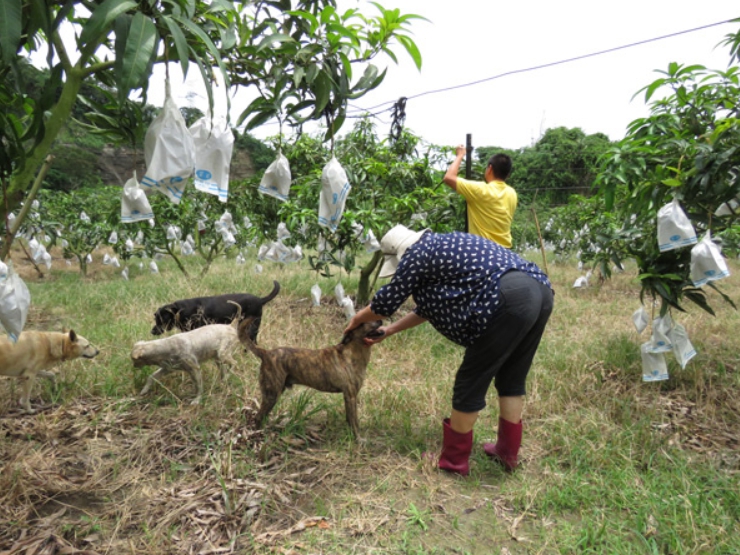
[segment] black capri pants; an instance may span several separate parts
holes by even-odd
[[[525,382],[548,320],[553,310],[553,293],[551,289],[523,272],[512,270],[502,276],[500,282],[502,304],[482,336],[466,349],[462,363],[456,374],[453,392],[453,409],[468,413],[481,411],[486,405],[485,397],[492,381],[500,397],[526,395]]]

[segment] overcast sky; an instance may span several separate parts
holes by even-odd
[[[648,113],[642,97],[631,98],[637,91],[660,76],[654,70],[665,70],[670,62],[702,64],[714,69],[726,69],[729,59],[729,48],[717,45],[740,24],[724,24],[572,62],[529,71],[522,70],[603,51],[740,17],[740,3],[735,0],[623,0],[611,2],[588,0],[523,0],[503,2],[492,0],[457,0],[450,2],[423,0],[378,0],[382,6],[425,16],[430,22],[416,21],[413,26],[414,38],[424,58],[421,72],[417,71],[406,54],[398,47],[400,65],[390,62],[388,75],[379,88],[351,105],[368,109],[406,96],[406,126],[427,141],[442,145],[464,144],[467,132],[472,134],[473,145],[518,148],[532,144],[548,127],[578,127],[588,134],[602,132],[614,140],[622,138],[629,122]],[[374,14],[376,9],[366,0],[339,0],[340,8],[359,6],[365,13]],[[196,86],[177,87],[178,104],[200,104],[196,96],[186,97]],[[390,129],[390,112],[376,118],[379,133],[386,134]],[[503,75],[479,84],[431,94],[424,93]],[[267,125],[253,133],[260,138],[277,132],[276,125]],[[248,103],[248,95],[240,92],[233,101],[237,111]],[[162,103],[153,90],[149,98],[153,104]]]

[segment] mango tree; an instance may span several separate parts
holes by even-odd
[[[318,224],[319,194],[321,190],[321,171],[331,154],[320,138],[304,136],[292,145],[284,145],[284,151],[291,164],[291,171],[299,176],[293,182],[288,200],[284,203],[274,202],[277,207],[277,216],[297,238],[314,248],[321,244],[316,255],[309,255],[309,263],[321,276],[332,277],[332,267],[350,273],[357,268],[360,273],[356,302],[360,306],[369,300],[382,259],[378,250],[369,258],[360,255],[368,248],[362,240],[370,230],[378,241],[390,227],[401,222],[415,229],[429,227],[437,231],[450,231],[459,227],[462,221],[461,204],[456,202],[453,193],[441,183],[440,162],[443,154],[434,146],[422,146],[420,139],[405,131],[402,140],[395,142],[380,139],[369,120],[360,119],[348,134],[336,142],[334,154],[345,169],[352,189],[347,199],[344,212],[336,231],[332,232]]]
[[[733,207],[740,192],[740,69],[734,65],[723,71],[710,70],[702,66],[671,63],[661,77],[642,89],[651,111],[650,116],[631,122],[626,137],[609,151],[599,183],[604,199],[603,210],[616,215],[619,226],[610,233],[598,236],[599,230],[593,229],[594,258],[603,262],[635,258],[642,290],[641,294],[660,301],[662,316],[671,307],[682,311],[686,299],[713,314],[704,289],[695,286],[690,276],[691,248],[685,248],[660,252],[658,244],[656,218],[658,210],[676,197],[700,237],[707,231],[720,240],[723,234],[733,231],[740,215]],[[714,281],[707,286],[719,291]]]
[[[211,109],[213,105],[213,69],[219,73],[227,89],[237,84],[256,87],[261,97],[239,117],[255,127],[274,115],[297,124],[305,120],[322,118],[329,122],[330,137],[340,128],[347,102],[378,86],[385,76],[370,61],[382,52],[394,59],[393,44],[400,44],[420,67],[421,57],[407,30],[411,20],[418,17],[375,5],[380,15],[368,18],[355,9],[339,14],[334,0],[265,1],[257,3],[226,0],[203,2],[196,0],[72,0],[65,2],[43,2],[23,0],[3,0],[0,12],[0,97],[11,112],[0,117],[0,172],[5,198],[0,215],[14,209],[29,191],[31,180],[51,151],[55,140],[72,112],[85,80],[94,79],[116,93],[105,117],[91,120],[114,133],[123,118],[115,118],[116,106],[130,113],[136,113],[125,108],[133,91],[140,91],[144,103],[154,63],[178,62],[185,76],[192,66],[202,75]],[[47,80],[36,97],[26,95],[18,66],[29,53],[46,48]],[[9,253],[10,240],[4,241],[0,259]],[[5,79],[12,70],[17,79]],[[71,34],[73,45],[64,39]]]

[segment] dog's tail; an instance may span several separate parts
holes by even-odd
[[[262,360],[263,350],[258,347],[251,338],[251,329],[256,318],[252,317],[248,317],[240,321],[235,319],[234,321],[239,323],[237,324],[238,340],[256,356]]]
[[[238,325],[240,321],[242,318],[242,308],[240,304],[234,301],[230,300],[227,301],[227,302],[236,306],[237,308],[237,313],[236,317],[232,320],[232,325],[237,331],[238,333]]]
[[[267,295],[267,296],[260,299],[262,305],[266,304],[272,300],[276,297],[280,290],[280,285],[275,279],[274,282],[274,287],[271,293]]]

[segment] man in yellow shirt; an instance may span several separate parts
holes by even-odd
[[[503,181],[511,174],[512,162],[509,156],[501,153],[493,155],[489,160],[484,175],[485,182],[468,180],[458,177],[460,165],[466,152],[466,147],[461,145],[456,148],[456,158],[449,167],[444,177],[444,183],[464,197],[467,202],[469,232],[491,240],[506,248],[512,248],[511,225],[517,205],[517,195],[515,190]]]

